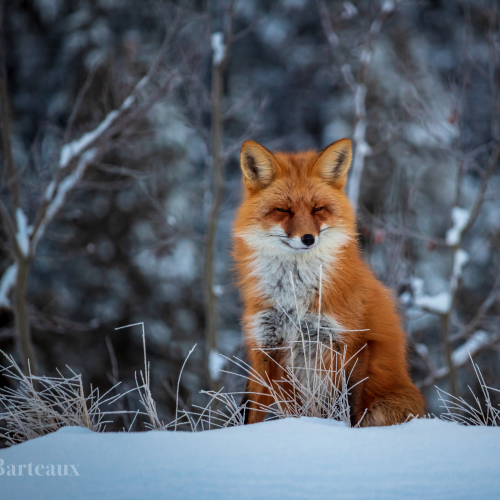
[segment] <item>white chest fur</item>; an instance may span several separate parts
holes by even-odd
[[[267,299],[269,307],[255,315],[251,321],[249,334],[253,336],[259,346],[265,348],[288,347],[305,339],[314,341],[318,339],[318,331],[320,341],[328,343],[334,335],[334,340],[338,340],[342,325],[333,316],[322,313],[319,319],[317,313],[311,312],[312,306],[318,299],[320,288],[320,280],[323,285],[335,270],[335,262],[340,251],[349,242],[349,236],[340,229],[331,228],[321,233],[314,247],[305,252],[296,251],[283,243],[286,234],[277,226],[270,231],[255,230],[238,234],[254,251],[251,274],[255,279],[256,290]]]
[[[333,256],[326,256],[320,252],[310,252],[296,255],[274,256],[256,255],[254,272],[256,283],[260,293],[268,300],[269,307],[254,316],[251,323],[251,333],[259,346],[265,348],[290,347],[293,343],[298,350],[303,340],[308,343],[317,341],[319,332],[319,341],[327,344],[331,340],[338,341],[342,326],[333,316],[322,313],[311,312],[312,305],[317,303],[321,287],[328,278],[334,261]]]

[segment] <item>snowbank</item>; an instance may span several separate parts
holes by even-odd
[[[77,427],[64,428],[55,433],[0,451],[5,471],[8,464],[40,464],[64,464],[77,466],[78,476],[57,477],[29,476],[25,467],[22,477],[0,476],[0,497],[8,500],[25,499],[69,500],[84,499],[122,500],[197,499],[384,499],[496,499],[500,493],[500,430],[490,427],[466,427],[437,420],[415,420],[407,424],[385,428],[350,429],[339,423],[309,418],[281,420],[248,426],[197,433],[178,432],[112,433],[99,434]]]

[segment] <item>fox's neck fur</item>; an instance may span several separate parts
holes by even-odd
[[[249,265],[249,288],[253,288],[252,295],[259,295],[274,307],[287,310],[296,309],[299,314],[304,314],[313,308],[317,308],[317,302],[320,290],[325,284],[331,281],[336,271],[336,267],[351,238],[341,230],[331,229],[329,234],[324,234],[323,238],[328,239],[328,245],[320,246],[306,253],[298,253],[280,252],[266,246],[265,241],[266,236],[256,231],[236,235],[243,239],[248,247],[247,252],[251,255]]]

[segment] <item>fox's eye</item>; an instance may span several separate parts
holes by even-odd
[[[322,210],[323,210],[324,207],[319,207],[314,209],[313,208],[313,212],[318,212]]]
[[[277,211],[285,213],[290,213],[290,214],[292,213],[291,210],[279,208],[276,208]]]

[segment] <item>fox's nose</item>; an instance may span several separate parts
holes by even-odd
[[[315,241],[315,239],[313,235],[311,234],[307,234],[303,236],[302,236],[301,240],[304,245],[309,246],[313,245]]]

